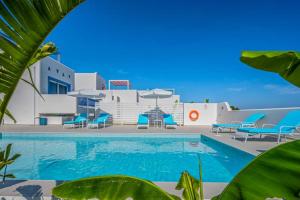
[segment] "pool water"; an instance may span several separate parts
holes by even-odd
[[[168,135],[147,134],[143,135],[139,134],[122,135],[102,134],[88,134],[84,133],[80,134],[68,133],[55,134],[37,133],[2,133],[0,139],[0,147],[3,148],[9,143],[13,143],[13,152],[23,154],[13,165],[8,168],[8,173],[13,173],[19,180],[23,179],[38,180],[71,180],[86,177],[101,175],[122,174],[134,176],[154,181],[178,181],[181,173],[186,170],[196,177],[199,177],[198,160],[201,159],[203,174],[203,180],[206,182],[228,182],[248,163],[254,158],[254,156],[216,141],[205,136],[184,134]]]

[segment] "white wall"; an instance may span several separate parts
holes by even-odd
[[[75,73],[75,90],[98,90],[105,89],[105,80],[96,72],[94,73]]]
[[[184,125],[210,125],[217,122],[217,108],[218,104],[216,103],[184,103]],[[189,116],[192,110],[194,110],[198,112],[199,114],[199,118],[195,121],[191,120]]]
[[[37,79],[36,84],[38,84],[41,93],[46,94],[48,93],[48,78],[49,76],[69,84],[71,85],[71,90],[75,89],[74,88],[74,71],[70,68],[50,57],[46,57],[40,61],[40,70],[39,74],[36,74]],[[50,68],[50,71],[47,69]]]
[[[134,103],[136,102],[131,103],[127,103],[105,102],[100,102],[100,105],[99,105],[101,112],[106,112],[112,114],[113,118],[113,123],[116,124],[136,124],[137,122],[138,116],[139,114],[148,113],[152,113],[156,112],[155,109],[155,104],[150,104]],[[160,110],[164,113],[172,114],[174,118],[174,119],[179,125],[183,125],[183,104],[181,103],[176,104],[172,103],[173,104],[160,104],[159,106]]]
[[[39,113],[49,112],[54,113],[76,113],[76,99],[72,97],[66,95],[62,95],[50,94],[52,95],[43,94],[45,101],[43,101],[36,91],[28,84],[22,81],[20,81],[17,86],[15,91],[9,103],[8,108],[11,112],[17,121],[17,124],[34,124],[38,121]],[[31,66],[31,70],[33,77],[35,83],[38,89],[43,93],[48,93],[48,76],[61,80],[68,83],[72,85],[74,84],[74,72],[69,68],[55,60],[49,57],[47,57]],[[30,81],[29,73],[26,70],[22,78]],[[14,122],[5,116],[4,121],[5,124],[11,124]],[[59,73],[56,72],[56,69],[59,69]],[[50,65],[50,71],[47,70]],[[64,77],[61,75],[64,73]],[[70,78],[67,76],[70,75]]]
[[[33,88],[28,84],[22,81],[21,80],[18,84],[14,93],[12,96],[8,105],[8,109],[12,114],[17,121],[18,124],[34,124],[34,119],[35,117],[34,112],[35,108],[34,103],[37,98],[36,97],[37,95]],[[33,75],[39,71],[39,62],[33,66],[31,67]],[[7,124],[11,124],[14,122],[5,116],[4,119],[4,123]],[[30,80],[29,75],[29,74],[26,70],[22,78],[27,79],[25,80]]]
[[[121,103],[136,103],[137,101],[137,90],[105,90],[101,91],[105,94],[105,98],[101,101],[105,103],[113,102],[117,102],[118,97],[119,98]],[[112,100],[112,96],[114,96],[114,100]]]
[[[261,126],[263,124],[275,124],[279,122],[288,112],[295,110],[300,110],[300,107],[282,108],[259,109],[253,109],[241,110],[233,111],[229,110],[225,103],[220,103],[218,106],[218,113],[217,122],[220,123],[229,123],[233,121],[242,121],[247,117],[252,114],[257,113],[263,113],[267,116],[266,117],[260,121],[258,125]]]
[[[66,95],[52,95],[48,94],[50,95],[43,95],[44,100],[43,101],[40,97],[39,100],[37,102],[37,113],[50,114],[55,114],[53,113],[62,114],[75,114],[76,112],[76,99],[77,98]]]

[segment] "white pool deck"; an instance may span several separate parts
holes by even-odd
[[[111,126],[106,128],[96,129],[79,128],[73,129],[65,129],[61,126],[54,125],[42,126],[16,125],[6,125],[1,127],[0,128],[0,132],[32,133],[41,133],[45,132],[50,133],[64,133],[69,132],[83,133],[116,134],[141,133],[145,134],[149,133],[154,134],[202,134],[229,145],[255,155],[257,155],[277,145],[276,138],[270,137],[266,137],[261,139],[258,137],[249,138],[246,144],[241,138],[235,139],[237,140],[232,139],[232,135],[228,133],[224,133],[218,136],[214,133],[211,133],[211,128],[208,126],[189,126],[179,127],[176,129],[164,129],[158,128],[140,129],[136,129],[136,126],[125,125],[123,126]],[[27,180],[23,181],[15,180],[13,181],[8,181],[4,184],[0,184],[0,198],[8,200],[11,199],[53,199],[51,193],[51,189],[61,182],[51,180],[47,181],[35,180]],[[211,197],[215,196],[221,192],[228,183],[210,183],[204,182],[204,194],[206,199],[210,199]],[[176,182],[157,182],[155,183],[169,192],[178,195],[182,192],[175,190]]]

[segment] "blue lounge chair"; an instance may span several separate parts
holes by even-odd
[[[97,118],[92,121],[89,122],[88,125],[89,128],[95,128],[93,127],[99,128],[102,124],[104,128],[105,128],[107,124],[112,122],[112,116],[110,114],[106,113],[101,113]]]
[[[239,128],[243,128],[245,127],[249,128],[253,128],[257,127],[257,122],[265,117],[265,114],[261,113],[255,113],[246,118],[243,122],[233,122],[230,124],[213,124],[212,127],[212,132],[216,132],[217,134],[217,135],[225,129],[229,129],[231,133],[231,130],[235,130]]]
[[[177,126],[177,124],[174,120],[172,115],[170,114],[163,114],[163,121],[165,128],[176,128]]]
[[[149,118],[147,114],[139,114],[138,119],[137,126],[138,130],[140,128],[149,128]]]
[[[277,142],[278,144],[281,140],[281,136],[285,136],[294,134],[297,129],[299,128],[300,124],[300,110],[295,110],[297,111],[292,111],[287,114],[277,125],[269,124],[264,124],[262,128],[238,128],[237,130],[245,134],[245,142],[247,142],[248,137],[251,136],[260,135],[260,137],[263,135],[273,135],[278,136],[277,138]],[[271,126],[274,128],[266,128],[266,126]]]
[[[85,126],[87,122],[87,118],[84,116],[88,116],[84,113],[83,113],[79,114],[80,115],[74,117],[74,119],[70,121],[66,121],[63,123],[63,127],[68,127],[66,126],[74,128],[77,127],[83,127]]]

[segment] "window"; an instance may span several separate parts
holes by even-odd
[[[114,96],[112,96],[112,101],[114,101]]]
[[[48,71],[51,71],[50,65],[48,68]]]
[[[71,84],[69,84],[60,80],[58,80],[49,76],[48,79],[48,94],[67,94],[67,92],[71,90]]]
[[[58,83],[59,89],[59,94],[67,94],[67,86],[59,84]]]
[[[69,80],[71,78],[70,74],[69,76],[68,74]]]
[[[59,73],[59,69],[56,69],[56,72]]]
[[[62,76],[64,77],[65,75],[63,72]]]
[[[49,81],[48,86],[49,87],[48,92],[50,94],[57,94],[58,93],[57,88],[58,90],[57,85],[58,84],[51,81]]]

